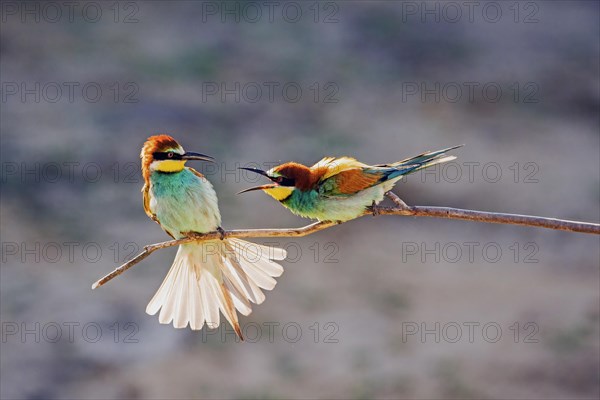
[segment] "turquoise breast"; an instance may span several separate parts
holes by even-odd
[[[186,167],[181,172],[171,173],[153,172],[150,177],[150,208],[164,228],[176,237],[183,237],[182,232],[194,231],[199,232],[206,232],[215,230],[220,224],[220,216],[216,194],[209,181],[196,175]]]
[[[310,218],[318,218],[321,214],[319,196],[318,192],[314,190],[306,191],[302,191],[295,189],[289,197],[282,202],[282,204],[292,211],[294,214]]]

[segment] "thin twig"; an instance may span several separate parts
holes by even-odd
[[[394,202],[397,207],[377,207],[378,215],[422,216],[502,224],[520,225],[591,234],[600,234],[600,224],[565,220],[533,216],[468,210],[445,207],[409,206],[393,193],[389,192],[385,195]],[[217,231],[206,233],[195,233],[185,238],[158,243],[145,246],[142,252],[93,284],[92,289],[101,286],[149,256],[153,252],[160,249],[192,242],[196,242],[229,238],[297,237],[302,237],[334,226],[342,222],[317,222],[300,228],[280,229],[240,229],[221,232]],[[365,211],[364,215],[372,215],[372,211]]]
[[[339,222],[317,222],[300,228],[280,229],[243,229],[224,231],[223,232],[215,231],[201,234],[199,233],[193,233],[189,236],[185,238],[158,243],[145,246],[143,251],[133,258],[100,279],[92,285],[92,289],[102,286],[106,283],[149,256],[154,251],[165,248],[188,243],[228,238],[248,238],[271,237],[301,237],[330,227],[339,224]]]
[[[389,191],[384,194],[389,198],[396,204],[396,206],[402,209],[408,209],[410,208],[401,198],[391,191]]]

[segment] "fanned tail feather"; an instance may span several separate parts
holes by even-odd
[[[165,324],[173,323],[174,328],[184,328],[189,324],[192,330],[201,330],[205,323],[210,328],[217,328],[220,323],[220,310],[239,336],[243,339],[237,316],[236,310],[245,315],[249,315],[252,311],[250,303],[260,304],[266,299],[261,289],[272,290],[276,284],[275,277],[279,277],[283,272],[283,267],[272,260],[283,260],[286,256],[285,249],[273,248],[237,239],[228,239],[221,241],[213,241],[181,245],[170,269],[160,287],[145,309],[148,314],[155,315],[160,309],[159,322]]]
[[[402,160],[395,163],[391,164],[391,166],[399,166],[419,164],[425,164],[433,160],[438,159],[444,156],[447,152],[461,147],[465,145],[459,145],[436,151],[431,151],[425,152],[419,155]]]
[[[429,151],[413,157],[390,164],[381,164],[376,167],[381,167],[394,168],[395,171],[391,171],[387,179],[391,179],[402,175],[406,175],[432,166],[438,164],[454,160],[456,156],[448,156],[445,154],[449,151],[462,147],[462,145],[452,147],[436,151]]]

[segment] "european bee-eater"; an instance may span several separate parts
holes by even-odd
[[[390,164],[368,165],[349,157],[334,158],[326,157],[310,167],[294,162],[283,163],[267,171],[254,168],[241,168],[266,176],[274,183],[249,188],[238,193],[256,190],[262,190],[278,201],[296,215],[321,221],[347,221],[362,215],[368,206],[373,206],[382,201],[386,192],[390,191],[403,176],[434,165],[454,160],[455,156],[446,156],[445,153],[462,146],[456,146],[446,149],[424,153],[414,157]]]
[[[208,328],[215,328],[220,324],[219,309],[238,334],[242,338],[236,310],[245,316],[251,313],[250,301],[259,305],[266,298],[260,289],[272,290],[276,283],[274,277],[282,275],[283,267],[272,260],[283,260],[286,256],[285,251],[235,239],[226,239],[180,245],[173,263],[162,284],[147,306],[146,312],[152,316],[160,310],[159,322],[167,324],[172,322],[175,328],[185,328],[189,323],[192,330],[200,330],[206,321]],[[203,233],[220,230],[221,218],[216,194],[210,182],[200,173],[184,164],[189,160],[199,160],[214,161],[212,157],[197,153],[185,152],[175,139],[167,135],[156,135],[148,138],[141,151],[142,171],[145,184],[142,190],[144,209],[148,216],[160,225],[165,232],[175,239],[186,237],[186,233],[193,232]]]

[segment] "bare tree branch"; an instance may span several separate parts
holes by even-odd
[[[370,211],[365,211],[364,215],[394,215],[444,218],[502,224],[520,225],[591,234],[600,234],[600,224],[524,215],[467,210],[445,207],[409,206],[391,191],[385,195],[392,200],[397,207],[376,207]],[[92,289],[103,285],[144,259],[157,250],[186,243],[229,238],[297,237],[305,236],[332,227],[342,222],[317,222],[300,228],[278,229],[240,229],[221,232],[217,231],[206,233],[193,233],[185,238],[158,243],[145,246],[142,252],[93,284]]]

